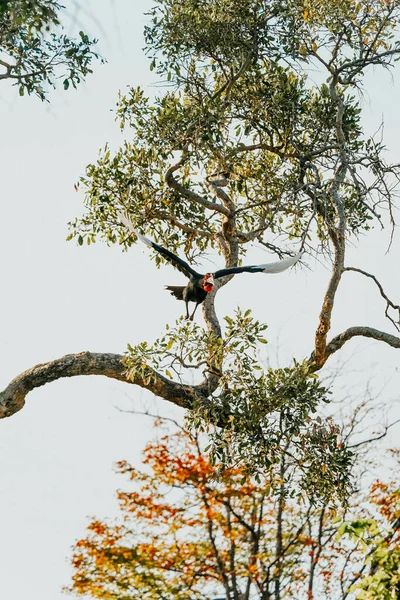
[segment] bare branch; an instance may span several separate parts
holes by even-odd
[[[379,290],[381,295],[386,301],[386,306],[385,315],[393,324],[397,331],[400,331],[400,306],[393,303],[388,297],[385,293],[382,286],[378,280],[375,276],[365,271],[358,268],[350,267],[346,267],[343,271],[352,271],[357,272],[373,280],[377,286]],[[390,307],[398,312],[398,321],[394,321],[394,320],[388,313]]]
[[[344,344],[351,339],[358,336],[370,338],[383,342],[395,348],[400,348],[400,338],[391,334],[366,326],[355,326],[349,328],[340,334],[334,337],[326,346],[324,359],[322,364],[315,361],[315,353],[313,352],[309,359],[310,368],[314,372],[320,369],[331,355],[343,347]]]
[[[395,420],[395,421],[384,427],[384,432],[379,435],[362,441],[348,446],[348,448],[353,449],[372,442],[377,441],[383,438],[387,435],[388,430],[393,426],[400,422],[400,419]]]
[[[11,73],[12,71],[15,67],[12,65],[0,59],[0,66],[4,67],[6,70],[6,72],[1,74],[0,75],[0,79],[12,78],[11,77]]]
[[[390,59],[394,56],[400,54],[400,49],[396,48],[373,55],[374,56],[360,58],[350,62],[346,62],[336,70],[338,75],[344,72],[349,72],[349,74],[343,82],[345,85],[351,83],[355,75],[361,72],[367,66],[380,64],[382,65],[386,65],[390,63]],[[388,61],[383,60],[388,58]]]

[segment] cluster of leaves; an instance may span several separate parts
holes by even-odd
[[[61,27],[60,12],[64,7],[54,0],[36,0],[32,3],[25,0],[13,0],[4,7],[0,14],[0,65],[3,71],[0,75],[0,79],[8,79],[18,86],[20,95],[33,94],[45,101],[48,88],[55,88],[57,80],[62,79],[64,89],[77,86],[92,71],[91,66],[93,59],[98,59],[99,55],[92,49],[97,40],[91,39],[83,32],[79,33],[80,39],[76,40],[57,32]]]
[[[284,55],[300,61],[309,61],[319,48],[324,50],[326,56],[336,47],[338,35],[343,36],[339,41],[334,57],[335,65],[342,66],[364,58],[364,54],[375,55],[382,48],[387,51],[397,47],[398,41],[395,35],[399,4],[396,0],[327,0],[260,0],[222,0],[217,7],[211,0],[182,0],[178,3],[173,0],[158,0],[150,13],[153,22],[145,29],[148,51],[161,73],[175,67],[181,61],[187,66],[194,61],[206,62],[218,55],[223,60],[241,59],[248,49],[256,45],[258,53],[278,60]]]
[[[391,600],[399,597],[400,591],[400,491],[397,481],[386,482],[378,481],[371,486],[370,498],[376,508],[375,515],[369,515],[354,521],[347,520],[342,523],[338,531],[338,537],[347,536],[365,557],[363,567],[353,586],[357,599],[364,600]]]
[[[108,243],[118,243],[127,248],[135,242],[118,219],[118,213],[121,209],[128,212],[135,226],[144,232],[151,222],[151,238],[162,243],[172,251],[179,251],[182,241],[181,232],[174,229],[167,224],[186,223],[184,235],[184,251],[189,260],[193,260],[198,254],[206,249],[208,240],[198,236],[197,232],[205,229],[211,232],[216,231],[211,218],[207,217],[203,208],[196,205],[190,205],[179,201],[179,196],[165,184],[164,176],[171,153],[164,149],[161,141],[155,140],[154,146],[148,144],[148,139],[155,139],[155,132],[148,132],[149,138],[142,133],[143,137],[136,136],[137,144],[126,142],[113,156],[107,146],[96,164],[87,165],[86,176],[80,180],[88,191],[87,200],[91,212],[71,224],[71,233],[67,239],[77,238],[79,244],[88,243],[95,243],[97,235],[101,234]],[[152,112],[149,107],[148,118],[150,124],[153,120]],[[160,255],[155,255],[156,264],[160,263]],[[141,93],[137,91],[138,96],[147,104]]]
[[[321,54],[333,49],[337,42],[338,33],[346,33],[344,43],[348,49],[347,57],[339,52],[335,57],[336,65],[352,78],[361,75],[354,72],[354,61],[361,63],[366,57],[377,55],[382,51],[389,52],[397,48],[399,44],[396,34],[397,21],[400,5],[396,0],[368,0],[360,2],[359,0],[332,0],[328,2],[303,0],[297,4],[299,10],[297,21],[302,30],[304,37],[303,45],[300,49],[302,55],[307,59],[310,55],[320,50]]]
[[[341,83],[339,93],[343,106],[343,131],[351,167],[340,187],[346,215],[348,234],[368,230],[373,219],[379,219],[379,207],[388,207],[391,197],[386,179],[397,170],[383,161],[384,146],[363,139],[360,104],[352,91],[358,87],[358,78],[369,64],[390,64],[399,44],[393,40],[393,31],[399,20],[400,6],[398,1],[360,2],[330,0],[316,4],[302,0],[279,2],[248,0],[218,2],[190,0],[159,0],[150,14],[151,24],[146,27],[147,51],[151,59],[151,66],[174,88],[151,101],[140,88],[133,88],[118,100],[117,118],[131,139],[112,156],[106,147],[96,165],[90,165],[82,182],[85,189],[88,214],[72,223],[72,237],[91,242],[100,234],[109,242],[119,241],[114,216],[121,208],[128,210],[135,226],[153,231],[156,241],[167,243],[173,251],[183,247],[187,254],[202,252],[214,241],[220,227],[221,215],[194,199],[193,194],[207,201],[213,200],[204,178],[218,168],[230,172],[228,192],[235,205],[238,230],[245,232],[259,229],[258,238],[262,242],[268,234],[281,235],[285,239],[301,238],[310,231],[317,232],[317,242],[326,240],[329,227],[334,221],[335,210],[330,191],[339,156],[337,133],[337,100],[331,89],[333,72]],[[166,174],[178,151],[186,153],[178,178],[180,189],[167,183]],[[316,84],[310,79],[305,63],[326,70],[326,83]]]
[[[247,473],[257,478],[262,473],[268,473],[273,491],[277,492],[283,477],[290,496],[299,498],[305,491],[313,502],[341,500],[345,502],[351,490],[350,475],[352,463],[352,454],[341,442],[338,429],[332,420],[315,416],[318,406],[329,401],[329,391],[310,373],[306,362],[282,369],[269,369],[265,372],[244,366],[240,372],[225,380],[225,387],[211,409],[206,409],[214,414],[220,410],[226,419],[226,426],[209,431],[211,444],[209,448],[213,462],[221,462],[225,467],[239,466]],[[201,427],[205,408],[191,413],[190,419],[195,426]],[[282,473],[282,458],[286,461],[285,473]],[[211,420],[207,413],[206,420]]]
[[[214,370],[221,376],[221,386],[225,387],[228,381],[243,373],[243,377],[254,368],[259,369],[257,358],[257,342],[268,343],[262,334],[268,327],[250,316],[251,310],[244,311],[237,309],[234,319],[225,316],[227,327],[224,338],[217,337],[213,331],[208,331],[196,324],[181,317],[173,328],[166,325],[166,333],[152,345],[144,342],[133,347],[128,345],[127,365],[133,379],[135,374],[144,375],[149,367],[172,378],[173,374],[180,380],[191,369],[203,371]]]
[[[192,369],[205,375],[211,372],[219,374],[219,386],[207,404],[201,403],[190,411],[188,418],[191,428],[203,430],[205,423],[214,423],[208,430],[211,440],[210,451],[212,460],[226,468],[239,468],[255,477],[268,473],[273,490],[278,489],[282,476],[280,468],[282,457],[286,457],[288,467],[286,475],[291,484],[291,497],[301,496],[304,491],[315,501],[340,499],[344,501],[350,490],[350,472],[352,455],[339,440],[337,428],[331,420],[326,421],[315,415],[320,404],[329,402],[329,392],[310,371],[306,363],[296,364],[292,368],[263,370],[258,360],[258,343],[267,343],[263,335],[267,326],[252,318],[250,309],[244,312],[238,309],[234,318],[225,317],[226,329],[223,338],[181,318],[173,329],[167,326],[166,334],[152,345],[145,342],[128,349],[127,363],[132,379],[136,376],[150,380],[159,373],[181,380]]]
[[[164,435],[147,446],[144,452],[145,472],[134,468],[125,461],[118,462],[118,471],[129,476],[134,488],[118,492],[122,518],[113,523],[94,519],[89,525],[87,535],[76,543],[72,559],[74,573],[70,593],[95,598],[127,598],[149,600],[159,597],[169,600],[205,600],[219,595],[248,599],[330,598],[391,599],[398,583],[399,536],[388,524],[399,515],[398,487],[378,482],[373,485],[368,509],[358,507],[364,498],[354,497],[351,513],[311,505],[305,498],[303,503],[292,502],[289,492],[293,483],[282,478],[278,498],[271,494],[271,481],[267,475],[258,481],[244,477],[241,468],[226,469],[214,463],[201,448],[200,440],[182,429],[177,433]],[[371,517],[377,507],[381,512],[380,524]]]
[[[400,0],[309,2],[305,0],[219,0],[158,0],[151,12],[145,38],[152,69],[164,79],[169,89],[152,100],[138,87],[118,99],[117,119],[129,139],[114,154],[106,146],[97,163],[89,165],[82,183],[86,193],[87,214],[72,224],[71,238],[77,236],[78,243],[92,243],[99,236],[127,247],[133,240],[118,220],[119,210],[128,212],[134,226],[177,253],[183,249],[190,260],[210,247],[218,247],[229,265],[238,263],[247,243],[255,239],[272,249],[273,245],[308,239],[311,249],[331,242],[335,249],[335,266],[316,337],[315,363],[319,369],[327,358],[326,335],[330,327],[330,312],[344,265],[346,236],[368,230],[384,208],[393,220],[391,177],[400,178],[400,166],[384,164],[384,145],[363,135],[360,104],[355,93],[368,66],[392,64],[400,49],[392,34],[400,22]],[[238,468],[254,477],[268,476],[272,490],[278,494],[282,480],[292,496],[306,492],[312,501],[347,500],[351,454],[340,441],[334,423],[315,418],[318,405],[329,401],[328,391],[310,371],[309,361],[297,362],[291,368],[263,371],[257,360],[256,342],[261,341],[264,326],[252,320],[248,313],[238,313],[220,338],[219,327],[207,319],[213,334],[181,321],[152,346],[146,342],[128,350],[127,362],[133,381],[137,374],[145,383],[161,374],[183,381],[192,371],[219,378],[218,388],[190,412],[190,422],[196,429],[211,423],[211,458],[224,468]],[[212,183],[212,175],[228,174],[221,187]],[[317,66],[321,73],[316,84],[313,69]]]
[[[43,29],[47,29],[52,25],[60,25],[58,14],[61,5],[53,0],[0,0],[0,14],[9,13],[11,21],[15,23],[22,23],[29,17],[32,21],[32,25],[39,31]]]
[[[283,235],[286,239],[301,238],[315,210],[308,196],[298,189],[307,155],[314,154],[318,140],[323,139],[326,146],[334,146],[335,107],[325,85],[319,92],[307,90],[295,75],[280,67],[275,66],[245,74],[231,93],[229,106],[216,102],[216,107],[208,108],[205,98],[200,103],[171,92],[151,104],[142,89],[132,89],[128,95],[120,99],[116,114],[124,128],[128,126],[135,143],[127,142],[114,154],[106,147],[96,164],[89,165],[81,181],[86,191],[87,214],[71,224],[73,237],[93,243],[99,233],[110,243],[121,242],[116,214],[122,209],[127,210],[135,226],[144,231],[149,230],[156,241],[175,251],[182,249],[189,258],[206,249],[218,232],[221,215],[209,211],[205,206],[188,198],[182,201],[184,193],[168,186],[164,178],[176,151],[186,147],[189,140],[195,147],[181,173],[179,184],[189,193],[195,193],[209,202],[213,200],[204,178],[216,168],[227,167],[230,173],[229,193],[236,206],[237,227],[244,232],[254,230],[262,219],[264,229],[275,235]],[[333,219],[334,211],[327,198],[331,175],[337,158],[333,155],[320,160],[321,172],[326,174],[325,180],[316,180],[314,172],[307,173],[307,184],[318,186],[326,218]],[[354,194],[354,183],[348,182],[349,230],[355,232],[368,228],[371,215]],[[345,130],[349,140],[358,146],[360,112],[352,96],[345,99]],[[326,230],[323,219],[317,222],[320,240],[326,238]],[[259,150],[246,153],[246,140],[261,146]],[[267,146],[282,148],[277,154],[262,147],[267,137]]]

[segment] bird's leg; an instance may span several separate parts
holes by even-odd
[[[190,319],[188,306],[188,302],[187,301],[185,302],[186,308],[186,317],[185,317],[187,320]]]
[[[191,316],[190,315],[190,320],[193,321],[194,316],[198,306],[199,306],[199,302],[198,304],[197,302],[194,310]]]

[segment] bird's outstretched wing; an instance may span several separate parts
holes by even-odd
[[[119,211],[118,215],[121,222],[129,229],[131,233],[134,233],[141,242],[157,251],[158,252],[179,271],[189,278],[192,276],[201,278],[201,275],[191,268],[189,264],[170,251],[150,240],[138,232],[134,227],[130,219],[126,215]]]
[[[233,267],[219,270],[213,274],[215,279],[223,277],[229,275],[241,273],[245,272],[252,273],[269,273],[273,274],[282,272],[292,266],[301,258],[302,251],[295,256],[290,258],[267,264],[249,266]]]

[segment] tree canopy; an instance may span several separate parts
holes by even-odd
[[[92,71],[91,66],[93,59],[98,59],[99,55],[93,50],[96,40],[89,38],[83,31],[79,32],[79,39],[74,39],[59,31],[63,29],[61,22],[63,6],[54,0],[10,0],[0,2],[0,80],[8,80],[18,87],[21,97],[25,94],[38,96],[42,100],[47,99],[48,90],[55,87],[57,80],[61,79],[65,91],[71,86],[75,87]]]
[[[348,598],[391,600],[400,587],[399,492],[395,479],[376,480],[367,492],[353,494],[351,510],[336,511],[326,505],[319,507],[292,501],[290,482],[282,480],[277,499],[271,492],[269,477],[262,477],[259,482],[250,479],[238,468],[217,471],[198,439],[181,430],[161,435],[147,446],[142,454],[146,471],[138,470],[125,461],[119,462],[116,469],[133,483],[118,491],[120,517],[116,520],[91,519],[85,537],[76,542],[72,555],[73,579],[69,591],[79,596],[113,599],[170,600],[204,600],[218,596],[235,600],[309,598],[344,600]],[[292,469],[282,456],[280,468],[283,475]],[[363,460],[359,455],[356,462],[359,468]]]
[[[351,452],[340,442],[335,425],[314,415],[322,403],[329,402],[329,392],[316,376],[330,357],[356,336],[364,336],[400,349],[400,337],[365,323],[351,326],[333,338],[328,337],[337,292],[345,274],[355,272],[373,280],[386,305],[389,327],[399,330],[399,307],[390,299],[376,276],[346,262],[346,248],[375,225],[394,227],[394,199],[400,166],[386,162],[384,141],[364,133],[359,95],[366,74],[372,68],[391,68],[400,52],[397,36],[400,17],[400,0],[328,0],[323,2],[240,0],[157,0],[144,34],[151,68],[165,85],[163,90],[149,98],[141,88],[132,88],[118,99],[117,117],[126,139],[116,152],[106,146],[97,162],[88,166],[80,185],[85,194],[86,214],[71,224],[71,237],[89,245],[100,238],[128,249],[135,241],[118,216],[123,210],[137,229],[172,251],[184,253],[191,262],[208,249],[219,253],[228,267],[240,264],[253,240],[279,256],[291,255],[304,248],[303,262],[316,253],[331,259],[331,276],[321,302],[314,347],[308,355],[283,368],[264,370],[257,358],[257,343],[263,343],[266,326],[245,310],[226,316],[223,327],[214,305],[215,295],[232,277],[221,278],[202,306],[207,329],[180,320],[155,342],[129,346],[126,355],[79,353],[37,366],[16,377],[0,396],[0,415],[6,418],[22,408],[28,391],[62,377],[93,374],[103,375],[143,387],[164,399],[189,410],[192,426],[210,430],[213,459],[228,468],[239,467],[255,477],[269,473],[272,487],[280,485],[279,465],[289,443],[295,445],[290,460],[297,466],[294,493],[307,493],[312,499],[347,498]],[[214,176],[224,173],[224,187]],[[193,371],[197,383],[187,383]]]

